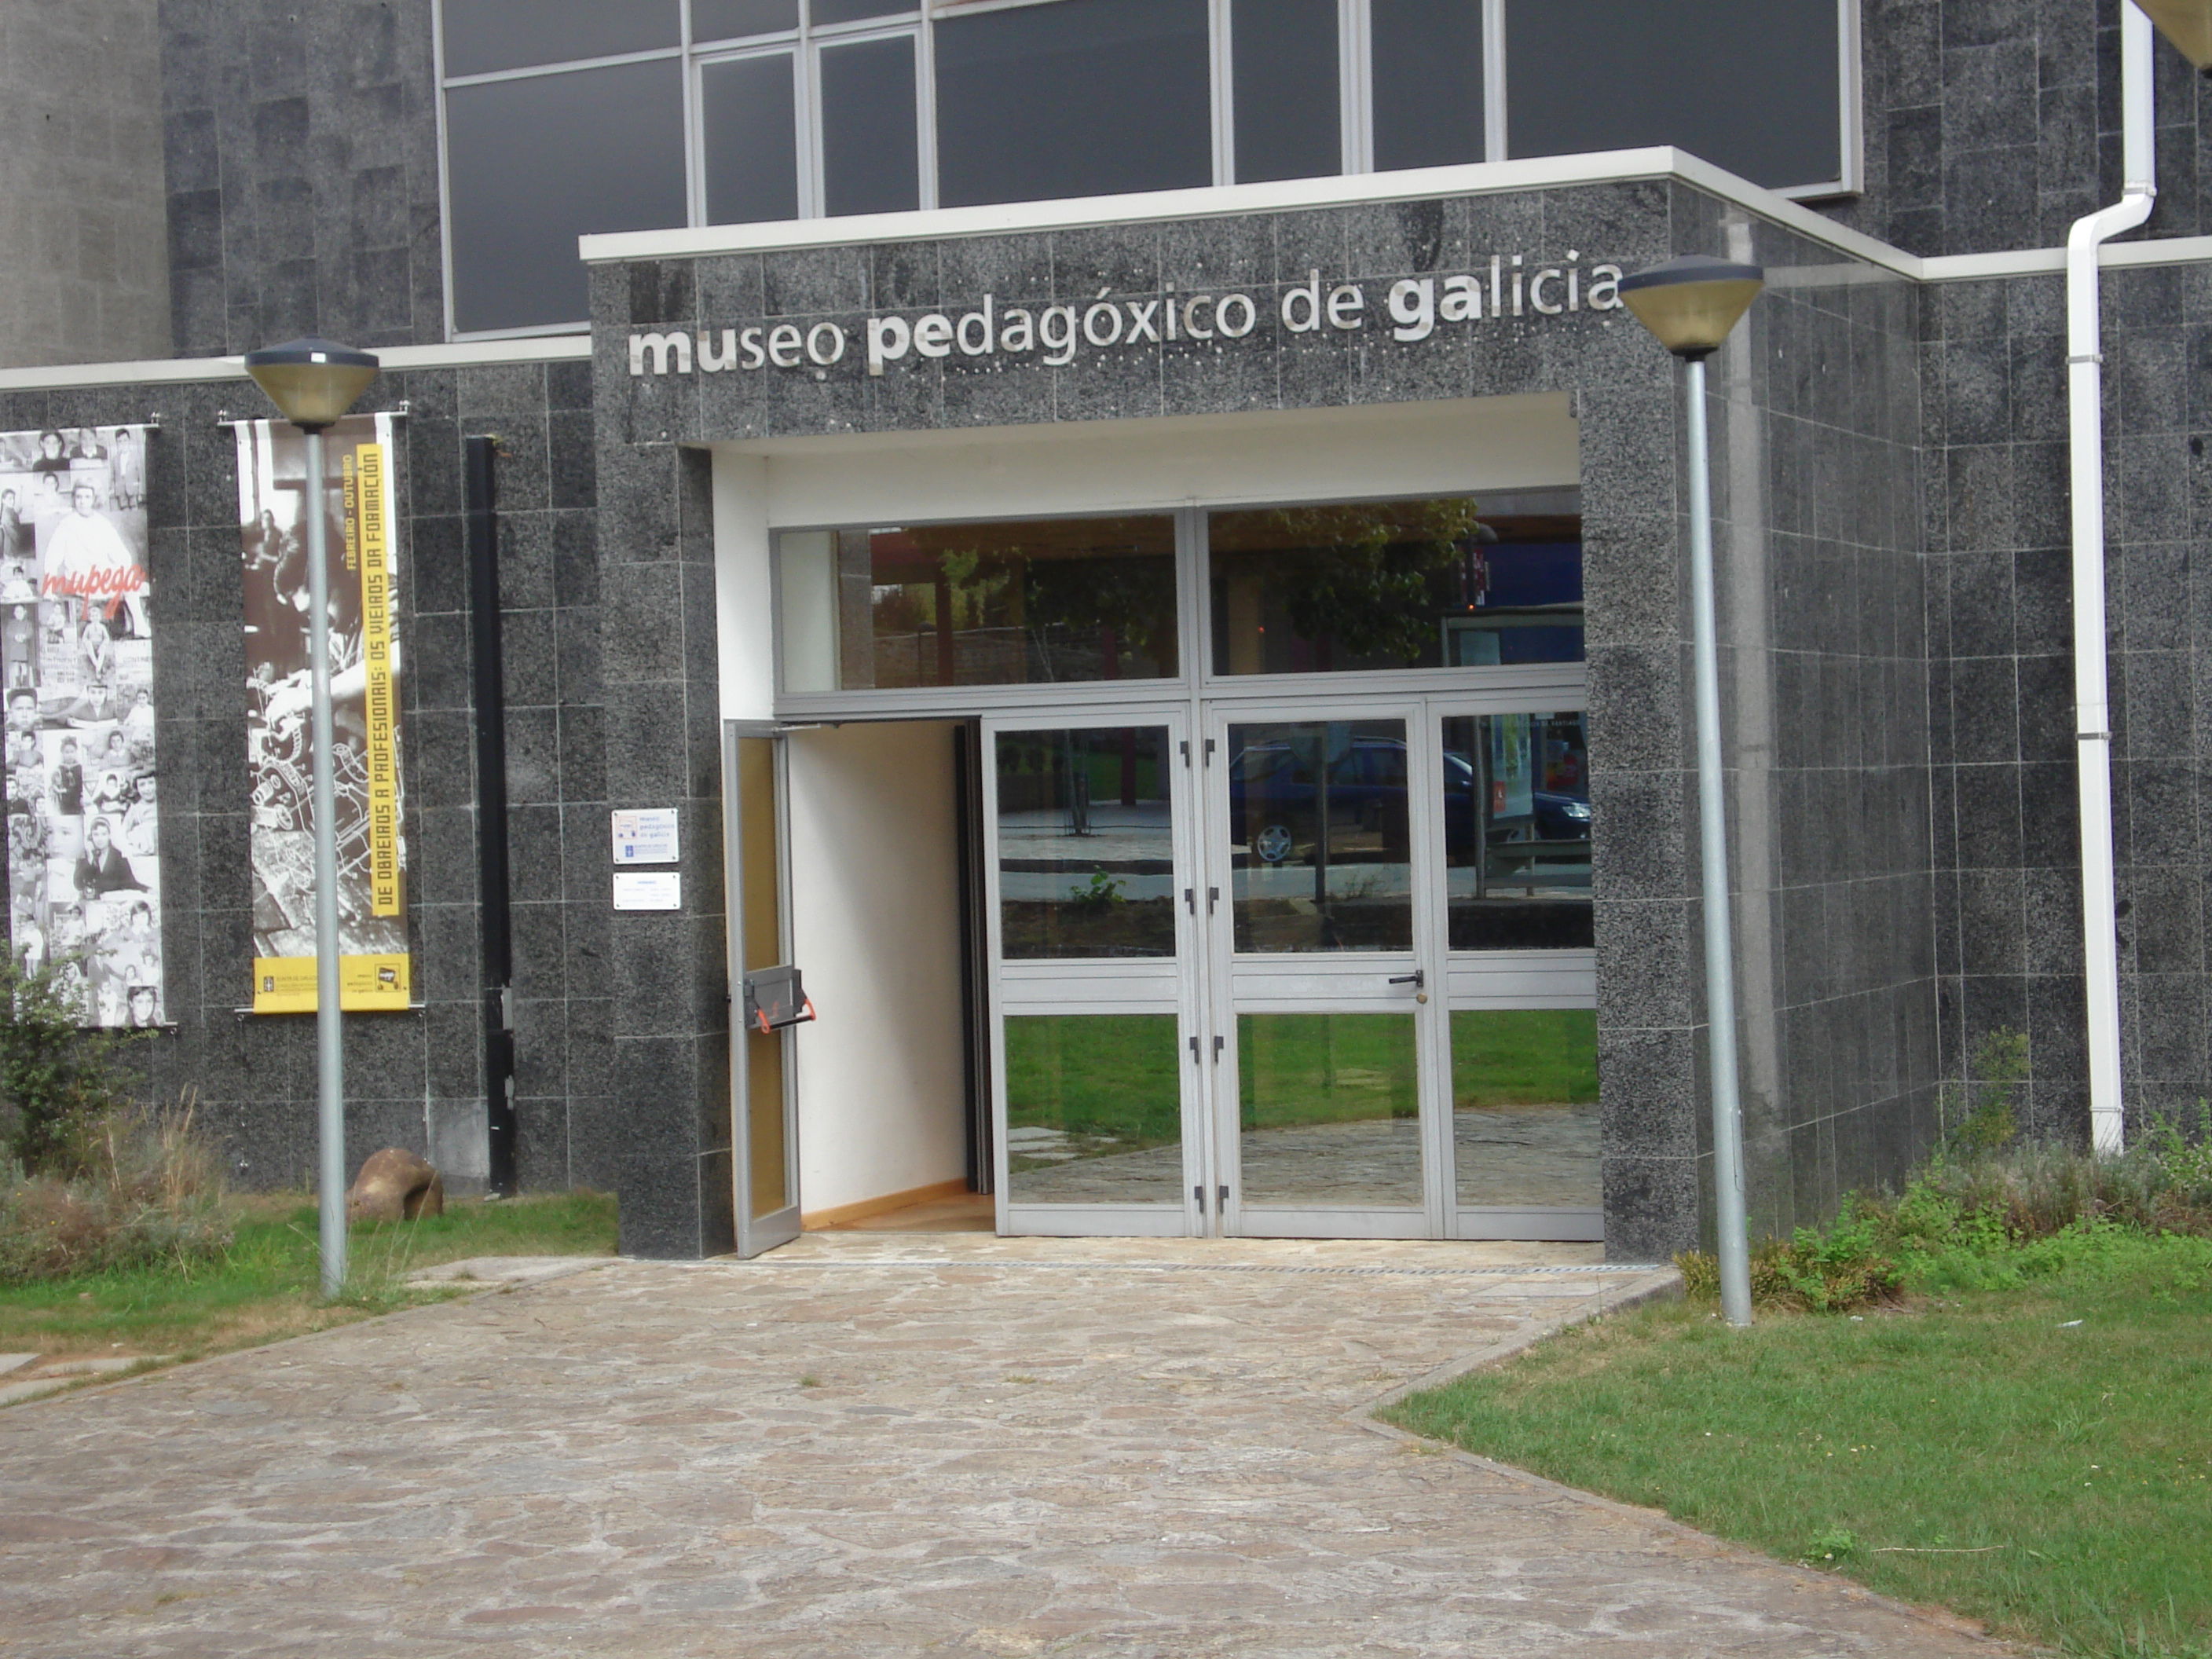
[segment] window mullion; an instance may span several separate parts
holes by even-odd
[[[1218,185],[1236,183],[1236,172],[1232,0],[1209,0],[1209,21],[1213,121],[1213,182]]]
[[[1369,12],[1370,0],[1340,0],[1340,68],[1342,113],[1342,170],[1346,175],[1364,174],[1373,170],[1370,27]]]
[[[1483,87],[1485,124],[1485,160],[1494,162],[1509,159],[1505,0],[1483,0]]]

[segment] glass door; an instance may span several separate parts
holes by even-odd
[[[725,869],[732,1018],[731,1069],[735,1228],[738,1256],[748,1259],[796,1237],[800,1230],[793,1032],[787,1029],[763,1032],[745,1021],[745,978],[789,963],[784,817],[784,741],[773,729],[731,721],[724,731]]]
[[[1436,882],[1435,815],[1424,808],[1437,791],[1435,746],[1417,740],[1424,727],[1419,702],[1334,704],[1319,719],[1312,707],[1217,711],[1209,724],[1206,765],[1211,805],[1207,927],[1214,1024],[1211,1088],[1220,1224],[1229,1233],[1292,1237],[1413,1237],[1445,1236],[1448,1181],[1433,1054],[1436,907],[1421,900]]]
[[[1429,891],[1444,954],[1436,1062],[1446,1119],[1451,1236],[1464,1238],[1602,1239],[1591,890],[1591,824],[1586,715],[1576,708],[1539,710],[1437,702],[1428,726],[1437,769],[1431,804],[1443,852],[1441,878]]]
[[[1042,1235],[1182,1235],[1200,1227],[1205,1190],[1200,1115],[1194,889],[1188,825],[1189,755],[1180,716],[1123,712],[984,721],[984,816],[992,837],[985,870],[991,978],[999,1231]]]

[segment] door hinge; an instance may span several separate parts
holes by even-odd
[[[1201,1058],[1200,1039],[1197,1036],[1194,1035],[1188,1039],[1193,1058],[1194,1063],[1200,1063]]]
[[[1203,1215],[1206,1211],[1206,1194],[1204,1186],[1201,1184],[1194,1186],[1194,1198],[1200,1213]]]
[[[1218,1207],[1224,1210],[1230,1196],[1230,1188],[1225,1183],[1218,1187]]]
[[[1194,897],[1194,889],[1186,887],[1184,894],[1187,908],[1192,915],[1195,915]]]
[[[1212,1048],[1214,1061],[1218,1064],[1224,1050],[1225,1038],[1217,1034],[1212,1038]]]
[[[1220,895],[1219,887],[1209,885],[1208,890],[1208,915],[1213,915]]]
[[[1216,749],[1215,738],[1210,737],[1204,739],[1204,763],[1210,766]]]
[[[1188,739],[1179,740],[1179,749],[1182,763],[1188,767],[1191,762],[1191,744]]]

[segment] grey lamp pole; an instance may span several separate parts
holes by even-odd
[[[376,356],[310,337],[252,353],[244,359],[248,372],[284,416],[305,434],[307,553],[309,580],[317,965],[319,1191],[320,1283],[325,1298],[339,1294],[347,1275],[343,1030],[341,1006],[333,720],[329,652],[328,588],[323,433],[350,408],[380,371]]]
[[[1723,1316],[1733,1327],[1752,1322],[1727,848],[1705,359],[1717,349],[1764,286],[1760,267],[1689,255],[1636,273],[1620,283],[1621,301],[1686,368],[1695,702],[1698,760],[1704,939],[1705,957],[1717,1249]]]

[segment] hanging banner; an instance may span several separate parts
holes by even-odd
[[[153,1028],[166,1021],[160,926],[160,868],[145,497],[146,428],[122,426],[0,434],[0,678],[5,684],[11,954],[21,969],[56,969],[87,1025]]]
[[[405,867],[397,690],[400,658],[394,601],[399,548],[391,472],[392,416],[351,416],[325,432],[324,494],[336,781],[342,1008],[349,1011],[405,1010],[412,981],[404,915]],[[252,1009],[259,1013],[313,1012],[317,1006],[312,695],[307,566],[306,437],[288,423],[262,421],[237,426],[245,607],[254,945]]]

